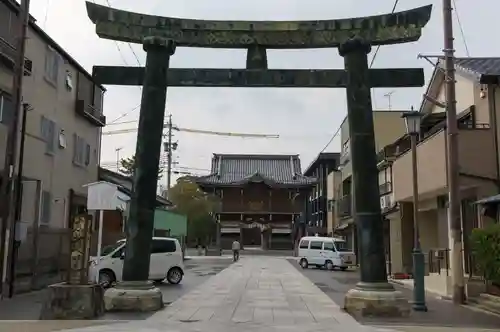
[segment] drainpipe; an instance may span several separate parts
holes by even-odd
[[[488,93],[488,105],[491,118],[492,126],[494,134],[495,162],[496,160],[496,182],[497,188],[500,192],[500,162],[499,147],[497,114],[496,113],[496,98],[495,93],[497,85],[490,84],[487,91]]]

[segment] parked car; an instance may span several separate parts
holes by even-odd
[[[337,267],[342,270],[346,270],[350,266],[356,265],[356,257],[354,252],[350,249],[346,248],[346,241],[340,238],[311,236],[301,238],[298,251],[299,263],[302,268],[308,268],[310,265],[318,267],[323,267],[329,270],[333,270]]]
[[[179,284],[183,278],[184,272],[182,248],[178,240],[174,238],[162,237],[153,237],[152,249],[150,259],[150,264],[149,279],[158,282],[162,282],[166,279],[171,284]],[[91,257],[90,261],[89,280],[95,281],[98,273],[99,279],[99,283],[105,287],[109,287],[116,282],[122,281],[122,273],[125,254],[126,240],[123,239],[112,245],[103,248],[101,259],[98,261],[97,257]]]

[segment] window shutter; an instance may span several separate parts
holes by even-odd
[[[74,132],[73,134],[73,155],[72,159],[73,163],[76,163],[77,161],[77,149],[78,147],[77,136]]]
[[[90,163],[90,145],[88,144],[86,144],[85,155],[85,164],[87,167]]]
[[[83,139],[84,138],[79,137],[79,148],[78,146],[79,152],[79,159],[78,161],[80,165],[82,165],[84,164],[85,156],[85,143]]]

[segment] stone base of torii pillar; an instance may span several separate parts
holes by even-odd
[[[350,314],[355,317],[408,317],[410,314],[410,304],[400,291],[395,290],[391,284],[387,283],[381,283],[380,285],[376,284],[367,284],[366,288],[358,284],[357,287],[348,291],[345,297],[344,304],[344,309]]]
[[[104,294],[104,303],[106,311],[115,312],[123,311],[128,312],[150,312],[162,309],[164,306],[162,294],[160,289],[154,286],[152,282],[139,281],[139,282],[128,281],[119,283],[113,288],[108,289]]]

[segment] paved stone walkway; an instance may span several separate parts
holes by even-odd
[[[161,331],[182,332],[234,332],[286,331],[291,332],[347,331],[352,332],[387,331],[391,330],[362,326],[346,313],[318,288],[284,259],[265,257],[243,257],[240,261],[232,265],[175,302],[166,309],[156,313],[146,320],[80,329],[64,330],[70,332],[157,332]]]

